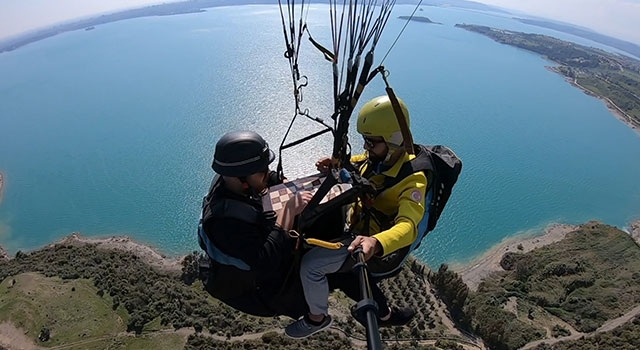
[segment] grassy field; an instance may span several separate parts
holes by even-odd
[[[6,280],[0,285],[0,319],[4,321],[10,321],[17,327],[27,330],[31,338],[36,342],[41,329],[45,327],[49,329],[51,337],[48,343],[52,346],[69,343],[91,337],[98,337],[124,331],[125,325],[119,315],[111,309],[111,300],[107,297],[103,298],[97,295],[97,291],[89,280],[70,280],[64,281],[56,277],[48,278],[36,273],[25,273]]]
[[[9,322],[26,333],[27,337],[35,344],[46,347],[56,347],[64,345],[63,349],[175,349],[182,348],[186,341],[186,336],[175,333],[164,333],[144,334],[137,336],[125,332],[126,328],[126,311],[121,307],[112,311],[112,300],[108,295],[98,296],[98,291],[88,279],[64,280],[57,277],[46,277],[37,273],[24,273],[4,280],[0,285],[0,322]],[[48,328],[50,332],[50,339],[42,343],[38,338],[43,328]],[[149,330],[163,329],[159,322],[148,323]]]

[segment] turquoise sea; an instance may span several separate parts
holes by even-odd
[[[253,129],[263,134],[273,147],[278,147],[293,114],[292,85],[277,6],[214,7],[203,13],[134,19],[97,26],[94,30],[69,32],[0,55],[0,169],[5,175],[4,197],[0,207],[0,244],[12,252],[37,248],[77,231],[89,236],[127,235],[155,246],[166,254],[184,254],[197,248],[195,232],[201,201],[213,173],[210,166],[215,141],[228,130]],[[416,255],[433,266],[442,262],[465,262],[509,236],[540,231],[553,222],[577,224],[594,219],[622,227],[640,216],[640,136],[610,114],[603,102],[588,96],[545,68],[551,63],[538,56],[454,27],[455,23],[470,23],[548,34],[594,46],[599,45],[561,33],[526,25],[501,15],[450,8],[425,7],[421,14],[443,25],[411,23],[385,61],[394,89],[410,106],[414,137],[418,142],[450,145],[464,161],[463,173],[438,228],[428,236]],[[331,107],[331,67],[314,48],[305,43],[300,58],[301,71],[309,77],[303,103],[314,116],[328,117]],[[315,159],[329,153],[331,140],[327,135],[283,154],[285,173],[291,178],[312,172]],[[315,38],[329,46],[328,8],[314,5],[308,16],[309,27]],[[378,50],[378,63],[405,22],[394,17],[411,14],[412,6],[397,6]],[[293,135],[301,136],[319,128],[307,120],[294,124]],[[385,93],[381,81],[367,87],[363,100]],[[363,146],[354,129],[351,134],[355,152]]]

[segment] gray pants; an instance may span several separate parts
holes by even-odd
[[[353,239],[348,237],[341,242],[345,245],[342,248],[335,250],[319,247],[314,247],[303,256],[300,269],[300,275],[305,296],[311,314],[321,314],[328,315],[329,284],[326,275],[339,271],[344,264],[346,260],[350,259],[350,253],[347,248]]]

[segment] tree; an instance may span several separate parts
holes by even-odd
[[[199,262],[202,256],[201,252],[193,251],[192,253],[184,257],[181,263],[182,267],[182,273],[181,278],[186,284],[190,285],[198,279],[199,275]]]
[[[45,342],[49,340],[50,338],[50,330],[48,327],[44,327],[43,325],[39,334],[38,338],[41,342]]]
[[[134,312],[131,316],[128,322],[127,327],[127,331],[133,331],[137,334],[141,334],[145,323],[145,316],[138,312]]]
[[[454,321],[459,324],[467,324],[466,318],[464,315],[463,308],[469,293],[469,288],[458,274],[452,271],[448,270],[448,265],[442,264],[439,269],[438,272],[429,274],[429,279],[448,308]]]

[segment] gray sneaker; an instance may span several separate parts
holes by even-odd
[[[326,315],[320,325],[314,325],[310,323],[307,314],[295,322],[291,324],[285,328],[285,333],[288,337],[296,339],[300,339],[305,338],[325,329],[332,325],[332,319],[330,315]]]

